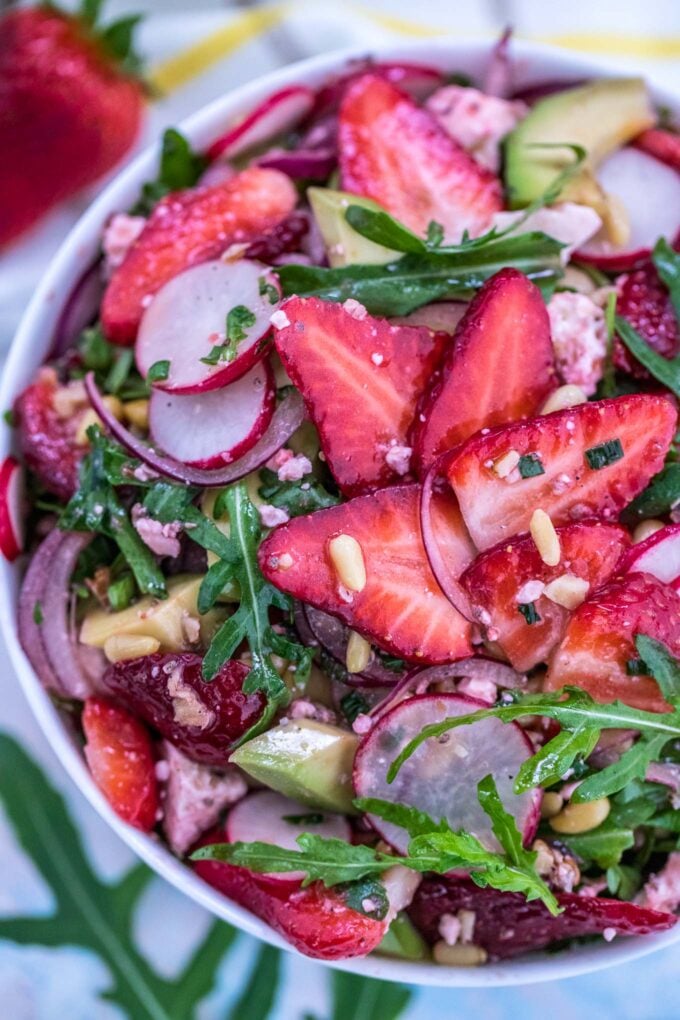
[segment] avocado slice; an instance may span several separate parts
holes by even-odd
[[[307,193],[318,227],[323,239],[329,263],[333,268],[354,264],[384,264],[399,258],[402,253],[386,248],[367,239],[353,230],[345,217],[346,212],[350,205],[354,205],[380,212],[384,212],[381,206],[372,200],[345,192],[327,188],[309,187]]]
[[[408,960],[422,960],[430,958],[430,951],[427,944],[412,923],[406,913],[400,912],[393,920],[378,947],[376,951],[381,954]]]
[[[305,719],[281,724],[245,743],[231,754],[230,761],[258,781],[292,799],[313,808],[348,814],[356,814],[353,804],[352,768],[358,740],[354,734],[335,726]]]
[[[542,195],[558,175],[575,157],[571,150],[559,147],[561,143],[579,145],[587,151],[587,158],[581,170],[569,180],[559,196],[560,200],[590,205],[600,215],[611,238],[617,244],[625,243],[627,224],[616,201],[606,194],[598,183],[595,172],[605,157],[655,123],[656,119],[644,80],[640,78],[613,78],[600,80],[550,95],[536,103],[528,115],[507,138],[505,144],[505,183],[511,208],[523,208]],[[557,148],[540,148],[547,145]]]

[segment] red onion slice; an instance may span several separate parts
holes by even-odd
[[[212,470],[190,467],[149,447],[146,442],[128,431],[107,408],[97,387],[93,373],[89,373],[85,378],[85,386],[93,408],[113,437],[117,440],[135,457],[164,477],[190,485],[205,487],[221,486],[237,481],[261,466],[283,446],[304,421],[305,411],[301,395],[295,390],[290,391],[276,409],[266,432],[244,456],[224,467]]]
[[[441,477],[450,451],[438,457],[427,474],[422,487],[420,507],[420,520],[423,542],[432,571],[443,592],[458,612],[468,620],[475,622],[467,594],[457,578],[451,572],[438,543],[432,513],[431,501],[438,492],[445,493],[455,499],[449,487]]]
[[[316,149],[308,149],[302,148],[291,150],[274,149],[257,160],[258,165],[267,168],[276,169],[294,179],[304,179],[318,181],[326,181],[333,171],[337,163],[337,152],[335,148],[329,146]]]
[[[509,27],[504,30],[499,40],[494,46],[491,53],[491,58],[483,79],[482,90],[485,94],[501,98],[507,98],[511,92],[513,65],[509,50],[513,29]]]
[[[31,559],[21,587],[18,606],[18,633],[20,643],[33,668],[46,689],[63,693],[62,687],[52,666],[44,647],[41,628],[36,619],[38,604],[41,612],[45,589],[53,556],[62,541],[63,533],[55,529],[46,538]]]
[[[55,329],[50,357],[58,357],[73,345],[83,330],[94,322],[100,305],[104,289],[104,283],[101,271],[101,263],[99,260],[84,271],[74,286],[65,302]]]

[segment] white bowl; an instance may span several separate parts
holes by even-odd
[[[275,946],[295,952],[263,922],[201,881],[157,840],[124,824],[113,812],[93,782],[79,750],[19,646],[16,628],[16,607],[21,568],[2,560],[0,567],[0,623],[20,683],[46,738],[79,788],[116,833],[146,864],[189,897],[232,925]],[[159,151],[156,145],[142,154],[112,182],[77,223],[60,248],[27,309],[13,343],[0,387],[0,408],[10,407],[47,353],[62,305],[80,276],[97,255],[103,225],[111,213],[132,206],[143,182],[155,176]],[[582,946],[556,954],[540,954],[478,968],[448,968],[429,963],[410,963],[375,956],[330,964],[341,969],[373,977],[419,985],[486,987],[529,983],[562,978],[593,971],[636,958],[680,941],[680,925],[662,934],[617,940],[613,943]],[[343,70],[348,60],[368,55],[356,49],[323,55],[280,70],[255,81],[210,104],[179,126],[197,148],[202,150],[230,124],[275,90],[292,83],[320,84],[328,75]],[[460,43],[442,40],[389,46],[372,52],[384,59],[423,62],[446,70],[475,74],[482,70],[489,56],[489,41]],[[521,85],[554,78],[606,77],[611,71],[553,48],[520,42],[513,46]],[[12,430],[3,429],[0,438],[0,461],[11,450]],[[657,101],[678,110],[678,97],[654,90]]]

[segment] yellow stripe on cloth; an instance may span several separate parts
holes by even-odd
[[[172,92],[203,73],[209,68],[249,41],[258,36],[281,21],[288,9],[288,4],[280,4],[275,6],[260,8],[244,13],[226,25],[159,64],[151,72],[151,84],[155,90],[164,95]]]
[[[567,48],[584,52],[654,59],[670,59],[680,57],[680,36],[667,36],[669,37],[611,33],[568,33],[540,37],[540,41]]]

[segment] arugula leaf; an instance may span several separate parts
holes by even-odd
[[[112,979],[101,999],[117,1005],[134,1020],[185,1020],[212,989],[224,957],[235,938],[235,930],[222,921],[214,921],[181,973],[173,979],[161,978],[136,948],[134,933],[136,908],[139,898],[154,875],[145,865],[138,865],[113,884],[103,883],[92,869],[62,797],[50,784],[44,774],[13,738],[0,733],[0,800],[20,843],[51,890],[55,906],[51,915],[0,919],[0,937],[22,945],[55,947],[66,945],[78,946],[97,954],[108,968]]]
[[[652,517],[665,516],[680,500],[680,463],[671,463],[664,467],[652,480],[646,489],[632,501],[622,513],[621,518],[624,523],[633,524],[637,521]]]
[[[669,291],[676,317],[680,322],[680,254],[673,249],[665,238],[659,237],[652,253],[652,259],[659,275]]]
[[[280,482],[275,471],[263,467],[260,471],[262,482],[258,490],[259,495],[269,504],[278,508],[285,509],[290,518],[335,505],[340,502],[339,497],[331,494],[324,487],[312,474],[305,475],[300,481]]]
[[[564,843],[571,853],[587,864],[593,863],[603,869],[618,865],[624,852],[634,846],[635,838],[633,830],[628,828],[620,828],[610,825],[608,819],[599,826],[591,831],[575,835],[560,835],[560,842]]]
[[[592,752],[600,736],[600,730],[584,724],[572,730],[565,729],[545,744],[531,757],[524,762],[518,772],[515,783],[515,792],[520,793],[541,786],[547,786],[559,780],[579,757],[585,758]]]
[[[150,550],[144,543],[132,525],[127,512],[120,501],[110,480],[120,472],[121,484],[130,480],[122,476],[123,468],[130,463],[123,451],[104,436],[98,426],[93,425],[86,431],[91,448],[80,466],[79,487],[65,508],[59,520],[59,527],[65,530],[88,531],[102,534],[114,540],[127,562],[141,592],[162,598],[167,594],[164,577]]]
[[[638,869],[627,865],[620,864],[616,864],[607,868],[606,874],[608,889],[611,894],[615,895],[624,900],[632,900],[642,883],[641,875]]]
[[[147,397],[149,392],[146,384],[135,368],[133,350],[109,343],[104,336],[100,324],[83,330],[78,341],[79,362],[70,373],[71,378],[81,378],[87,371],[93,371],[98,386],[103,392],[119,396],[123,400],[131,400]]]
[[[616,330],[621,340],[632,354],[650,373],[655,378],[680,398],[680,355],[673,358],[666,358],[655,351],[631,325],[627,320],[617,315],[616,320]]]
[[[207,159],[194,152],[186,138],[177,129],[169,128],[163,134],[158,175],[155,180],[144,184],[140,199],[131,211],[135,214],[148,216],[161,198],[172,192],[191,187],[196,184],[207,165]]]
[[[458,246],[434,248],[406,254],[400,259],[383,265],[351,265],[334,269],[290,264],[276,269],[284,295],[317,296],[326,300],[342,302],[350,298],[357,300],[373,315],[404,315],[432,301],[440,299],[469,299],[484,282],[502,268],[512,265],[522,271],[544,289],[552,289],[562,273],[559,256],[563,245],[539,231],[513,236],[467,241]],[[370,212],[374,217],[384,214]]]
[[[666,701],[674,705],[680,704],[680,662],[672,655],[664,644],[652,638],[642,634],[638,634],[635,639],[636,648],[646,667],[648,672],[656,681]]]
[[[668,740],[666,735],[662,734],[648,738],[643,736],[614,763],[582,780],[572,795],[571,800],[580,803],[599,799],[619,791],[632,780],[644,778],[648,765],[659,758]]]

